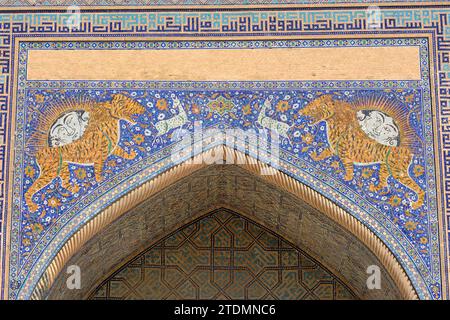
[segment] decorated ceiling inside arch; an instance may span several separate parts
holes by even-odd
[[[43,273],[64,243],[83,225],[120,197],[177,164],[220,144],[227,144],[273,166],[317,191],[347,211],[378,236],[394,255],[408,276],[420,299],[446,299],[448,295],[448,183],[448,142],[450,7],[440,4],[395,2],[335,1],[328,6],[310,5],[308,0],[288,1],[299,5],[285,7],[277,3],[256,8],[236,0],[229,9],[218,1],[214,7],[204,7],[195,1],[162,9],[163,1],[148,2],[149,6],[126,8],[119,5],[106,11],[102,6],[116,1],[103,1],[96,7],[68,7],[64,0],[55,7],[42,7],[40,11],[21,8],[16,4],[29,5],[28,1],[15,1],[0,10],[0,121],[1,289],[1,299],[28,299]]]

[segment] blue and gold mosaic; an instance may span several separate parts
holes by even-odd
[[[439,269],[431,253],[433,244],[437,246],[428,227],[435,218],[435,196],[426,186],[435,184],[433,164],[426,159],[435,159],[431,150],[426,148],[431,125],[417,125],[430,115],[429,92],[423,81],[361,83],[350,89],[348,82],[309,82],[288,84],[277,82],[264,82],[249,84],[252,88],[238,90],[240,83],[170,83],[171,89],[155,88],[165,83],[135,82],[81,82],[84,88],[76,88],[77,82],[25,81],[18,93],[18,107],[23,106],[26,124],[23,128],[24,157],[17,161],[16,172],[23,172],[21,185],[22,195],[17,265],[23,277],[33,268],[34,255],[52,242],[46,235],[58,232],[58,223],[75,216],[85,219],[94,213],[88,203],[94,200],[95,190],[104,193],[112,185],[123,183],[126,191],[131,187],[124,178],[137,175],[136,167],[142,169],[163,158],[167,167],[173,166],[166,155],[177,140],[173,136],[178,128],[193,132],[195,122],[201,121],[204,128],[233,128],[263,130],[271,120],[286,126],[286,132],[280,132],[282,160],[294,165],[298,171],[284,170],[319,191],[324,192],[317,184],[317,176],[321,177],[326,185],[343,196],[344,201],[329,194],[331,198],[356,214],[347,203],[351,203],[366,212],[359,217],[370,229],[377,225],[382,231],[380,235],[395,233],[395,238],[389,244],[395,250],[402,244],[407,247],[406,256],[416,268],[427,270]],[[402,145],[408,138],[406,126],[413,128],[413,143],[409,144],[412,157],[407,159],[404,174],[414,182],[399,181],[392,172],[380,182],[381,166],[370,153],[365,161],[367,165],[352,165],[354,175],[349,179],[342,154],[338,152],[323,159],[317,157],[333,145],[325,120],[313,125],[305,109],[324,97],[328,97],[337,103],[358,104],[366,111],[364,101],[384,99],[378,108],[394,117],[401,114],[408,114],[408,118],[394,119],[403,133],[399,140]],[[91,141],[80,147],[71,155],[70,142],[59,141],[61,147],[46,149],[41,145],[58,146],[54,141],[39,142],[35,132],[53,132],[48,126],[68,110],[52,102],[65,101],[95,101],[94,106],[86,107],[89,103],[78,102],[68,103],[69,110],[84,109],[94,119],[95,110],[104,105],[114,105],[118,96],[124,99],[122,103],[131,108],[130,114],[115,118],[113,126],[119,124],[119,132],[108,131],[108,124],[97,122],[102,131]],[[112,139],[113,146],[105,144],[103,149],[114,149],[116,142],[122,153],[114,154],[104,151],[105,157],[98,166],[89,164],[95,160],[83,157],[85,151],[95,158],[102,158],[91,145],[101,144],[101,139]],[[41,49],[52,48],[51,44],[30,42],[19,52],[25,56],[28,48]],[[426,40],[391,40],[392,43],[420,45],[426,55]],[[263,42],[243,41],[233,43],[233,46],[246,47],[268,45]],[[319,43],[300,41],[301,46],[326,44],[340,46],[342,42],[323,41]],[[166,122],[182,114],[186,118],[168,129]],[[73,206],[82,199],[86,201],[81,212]],[[370,41],[350,41],[349,45],[368,45]],[[345,114],[344,106],[340,104],[334,112]],[[431,271],[427,280],[432,286],[436,286]],[[201,47],[202,43],[184,42],[184,45]],[[270,46],[286,46],[286,42],[272,42]],[[135,46],[119,42],[109,47]],[[94,43],[76,43],[77,46],[98,46]],[[355,150],[366,149],[365,145],[355,145]],[[391,158],[397,163],[402,156],[396,155]],[[395,171],[395,165],[391,164],[386,171]],[[427,68],[426,60],[422,61],[423,73]],[[290,41],[288,46],[295,46],[298,42]],[[50,120],[45,119],[51,114],[57,114]],[[118,194],[110,197],[109,201],[118,198]],[[227,46],[227,42],[219,42],[219,46]],[[300,172],[308,173],[302,179]],[[372,102],[369,109],[377,107]],[[201,88],[182,87],[191,85]],[[397,147],[396,139],[391,146]],[[382,152],[383,159],[389,156]],[[212,43],[204,42],[205,47]]]
[[[2,169],[14,163],[10,186],[6,187],[7,176],[2,177],[1,207],[4,213],[3,234],[7,230],[10,237],[8,252],[8,298],[28,298],[40,276],[63,243],[82,225],[123,194],[171,167],[170,151],[176,141],[176,128],[192,131],[195,122],[202,119],[204,127],[220,129],[234,128],[262,130],[276,124],[281,136],[280,169],[323,194],[344,208],[372,230],[393,252],[409,276],[420,298],[439,299],[446,295],[442,264],[446,259],[446,245],[439,242],[441,232],[439,202],[446,208],[447,157],[448,57],[446,44],[448,11],[425,7],[421,9],[394,8],[383,9],[380,33],[423,31],[432,34],[431,40],[424,36],[403,38],[375,37],[371,30],[367,39],[224,41],[113,41],[22,41],[12,56],[10,46],[19,35],[131,35],[199,36],[284,35],[333,34],[337,32],[350,35],[366,30],[364,10],[354,9],[324,12],[271,10],[203,13],[147,12],[128,14],[111,14],[83,13],[81,30],[68,30],[63,26],[67,15],[54,13],[16,14],[0,14],[2,77],[0,81],[0,124]],[[200,49],[215,46],[241,48],[274,47],[418,46],[420,50],[422,79],[417,81],[338,81],[208,82],[98,81],[27,81],[26,76],[27,50],[88,49],[94,45],[98,49],[125,49],[138,48],[144,50],[185,47]],[[80,150],[68,150],[79,137],[71,140],[56,130],[60,117],[45,118],[49,110],[64,111],[68,122],[77,121],[79,136],[88,132],[100,147],[92,150],[106,155],[95,166],[87,156],[75,159]],[[13,70],[17,76],[14,146],[6,146],[11,115],[11,85]],[[330,122],[340,137],[343,131],[353,133],[355,144],[346,151],[330,133]],[[338,116],[358,107],[359,130],[339,122]],[[95,114],[100,109],[116,115],[117,131]],[[43,123],[55,131],[52,137],[35,134]],[[58,150],[55,157],[45,156],[43,141]],[[322,114],[307,112],[311,105],[322,108],[324,104],[335,109],[322,109]],[[38,157],[40,151],[43,159],[59,159],[44,169]],[[386,129],[390,125],[391,133],[372,122],[381,115]],[[393,154],[406,164],[395,165],[388,160]],[[70,109],[61,101],[74,101],[78,109]],[[430,68],[435,67],[437,77],[431,84]],[[6,203],[5,190],[11,190],[11,203]],[[18,70],[13,69],[11,61],[17,54]],[[367,102],[383,101],[372,108],[367,109]],[[93,119],[100,131],[96,131],[87,124]],[[215,141],[205,145],[206,149],[224,142]],[[48,181],[35,184],[44,175]],[[357,159],[347,155],[357,152]],[[163,122],[178,116],[177,121]],[[78,108],[82,103],[90,108]],[[9,151],[15,149],[14,159]],[[439,126],[433,130],[433,121]]]

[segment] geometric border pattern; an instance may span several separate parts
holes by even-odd
[[[214,5],[232,5],[236,6],[241,5],[261,5],[274,4],[278,5],[287,4],[317,4],[321,2],[320,0],[273,0],[271,1],[257,0],[177,0],[171,0],[168,4],[172,6],[177,5],[195,5],[199,6]],[[75,5],[84,6],[106,6],[110,5],[121,6],[167,6],[167,0],[131,0],[127,1],[119,0],[77,0]],[[35,0],[5,0],[2,6],[37,6],[35,5],[69,6],[74,5],[74,1],[68,0],[55,0],[51,1]],[[338,4],[353,3],[357,4],[372,3],[383,3],[396,2],[400,3],[405,2],[415,2],[419,3],[429,1],[427,0],[417,0],[413,1],[403,0],[373,0],[369,1],[365,0],[328,0],[327,3],[332,4]]]

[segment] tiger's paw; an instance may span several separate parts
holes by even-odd
[[[70,195],[71,194],[69,193],[73,194],[78,192],[80,188],[78,184],[73,184],[69,182],[70,183],[63,183],[62,186],[65,189],[70,192],[70,193],[65,192],[66,193],[60,193],[65,197],[69,197]]]
[[[424,205],[425,195],[425,193],[421,190],[420,192],[416,193],[417,195],[416,201],[411,195],[408,197],[410,200],[410,205],[411,209],[415,210],[418,209]]]
[[[104,179],[102,175],[101,174],[97,174],[99,175],[96,175],[96,180],[97,184],[101,183]]]
[[[127,154],[127,159],[130,160],[134,159],[137,155],[137,153],[133,150],[132,149],[128,155]]]
[[[73,185],[71,185],[68,189],[70,192],[74,193],[78,193],[80,189],[79,185],[77,184]]]
[[[382,188],[383,190],[383,186],[379,184],[377,185],[376,185],[373,183],[372,182],[369,186],[369,191],[373,192],[377,192],[381,190]]]
[[[419,196],[418,200],[414,201],[411,201],[410,203],[411,209],[416,210],[422,207],[424,203],[423,199]]]
[[[316,151],[313,151],[310,155],[311,159],[313,159],[315,161],[319,161],[321,160],[318,155]]]
[[[38,205],[32,201],[28,202],[30,203],[27,202],[28,207],[31,213],[32,212],[36,212],[38,208]]]
[[[344,179],[345,181],[349,181],[353,180],[354,175],[352,174],[354,173],[348,173],[348,172],[344,175]]]
[[[121,157],[125,159],[130,160],[134,159],[137,155],[137,153],[133,150],[132,150],[128,153],[127,154],[124,150],[120,155]]]
[[[420,207],[424,204],[419,201],[414,201],[416,202],[411,202],[411,208],[414,210],[416,210],[420,208]]]

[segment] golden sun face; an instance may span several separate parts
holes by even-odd
[[[376,110],[359,110],[356,114],[359,124],[361,128],[368,136],[376,141],[381,144],[389,146],[400,146],[400,130],[394,119],[387,114],[383,112]]]
[[[69,144],[81,138],[85,131],[88,125],[89,119],[89,112],[84,110],[77,110],[75,111],[70,111],[63,114],[56,120],[50,128],[49,133],[48,139],[48,143],[50,147],[57,147]]]
[[[61,101],[52,105],[46,106],[44,110],[39,110],[37,117],[37,124],[34,132],[27,142],[27,147],[28,153],[32,155],[41,148],[50,147],[60,147],[71,143],[81,138],[88,127],[91,113],[94,106],[93,102],[83,97],[79,97]]]
[[[359,124],[361,129],[367,136],[381,144],[396,147],[402,146],[411,147],[417,142],[417,137],[415,133],[411,128],[409,124],[409,118],[410,112],[400,102],[391,100],[387,98],[379,96],[371,96],[367,97],[361,97],[352,102],[352,106],[355,111],[355,117]]]

